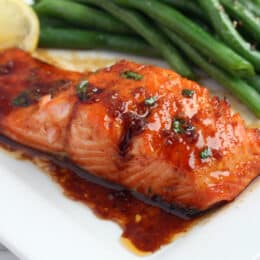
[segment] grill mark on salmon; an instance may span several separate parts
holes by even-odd
[[[207,89],[201,87],[196,83],[183,78],[172,71],[152,66],[147,66],[125,61],[121,61],[110,67],[91,74],[65,71],[34,59],[19,49],[11,49],[0,54],[0,134],[26,146],[55,155],[61,155],[69,159],[79,167],[90,172],[95,176],[119,185],[136,193],[139,197],[147,198],[163,208],[176,213],[174,209],[182,209],[183,214],[190,217],[224,202],[232,201],[260,173],[260,130],[247,128],[239,114],[232,114],[229,103],[216,97],[211,98]],[[77,88],[83,80],[87,81],[84,99],[80,98]],[[141,75],[137,80],[121,76],[126,70]],[[187,95],[187,90],[192,91],[192,95]]]

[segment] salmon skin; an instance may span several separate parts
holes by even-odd
[[[260,130],[246,127],[240,115],[232,112],[227,99],[221,100],[217,97],[210,97],[208,90],[194,82],[181,77],[173,71],[148,65],[142,65],[123,60],[108,68],[84,74],[62,70],[32,58],[29,54],[17,49],[10,49],[0,54],[0,134],[18,143],[46,153],[67,158],[81,169],[88,171],[94,176],[123,187],[131,191],[173,213],[179,208],[186,216],[190,217],[222,203],[232,201],[260,172]]]

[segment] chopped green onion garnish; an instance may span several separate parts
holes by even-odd
[[[212,152],[210,148],[208,147],[206,148],[205,149],[201,151],[200,156],[201,159],[206,159],[212,156]]]
[[[23,92],[20,94],[12,100],[12,105],[14,106],[21,107],[25,107],[29,106],[32,102],[32,100],[30,98],[28,93],[27,92]]]
[[[189,98],[193,97],[193,96],[195,92],[194,90],[187,89],[183,89],[182,91],[182,95]]]
[[[149,106],[153,106],[156,102],[156,98],[155,97],[152,97],[145,99],[144,104],[145,102],[145,105]]]
[[[86,97],[87,88],[89,83],[87,80],[82,80],[84,81],[81,81],[77,87],[76,92],[77,90],[77,94],[79,98],[81,101],[85,101]]]
[[[143,75],[137,73],[132,71],[125,71],[121,73],[120,76],[127,79],[132,79],[138,81],[143,79]]]
[[[172,131],[173,131],[178,134],[183,134],[188,137],[195,136],[196,132],[196,127],[194,126],[190,123],[184,119],[182,118],[175,117],[172,122]]]
[[[172,130],[176,133],[181,134],[183,130],[182,127],[182,121],[180,119],[174,118],[173,122],[172,123]]]

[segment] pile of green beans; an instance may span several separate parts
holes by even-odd
[[[101,48],[142,55],[160,57],[166,60],[171,68],[183,76],[192,79],[196,76],[193,70],[194,64],[224,86],[246,105],[260,118],[260,52],[256,49],[260,41],[260,0],[254,0],[149,0],[37,0],[33,7],[39,16],[41,25],[40,46],[52,48],[87,49]]]
[[[40,36],[40,42],[42,47],[55,48],[60,48],[61,45],[63,48],[76,49],[95,49],[103,48],[105,46],[110,49],[113,50],[125,52],[130,52],[135,54],[140,55],[154,56],[159,54],[143,40],[139,38],[134,36],[116,35],[111,35],[108,33],[88,31],[89,30],[81,30],[66,28],[56,28],[48,27],[42,29]]]
[[[36,12],[41,14],[41,15],[60,19],[64,21],[73,25],[88,28],[90,27],[96,30],[103,30],[107,32],[116,33],[130,33],[131,31],[125,24],[121,23],[116,19],[112,16],[101,10],[98,10],[89,6],[85,6],[72,1],[56,0],[55,1],[51,0],[45,0],[39,2],[34,8]]]

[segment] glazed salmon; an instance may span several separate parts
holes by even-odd
[[[162,205],[170,211],[177,208],[182,209],[189,215],[197,214],[221,203],[233,200],[260,172],[260,130],[248,128],[238,113],[232,113],[228,100],[210,96],[208,90],[194,82],[181,77],[173,71],[152,66],[142,65],[123,60],[110,67],[91,73],[84,74],[62,70],[32,58],[29,54],[17,49],[11,49],[0,54],[0,133],[5,136],[22,144],[55,155],[61,155],[69,159],[78,166],[94,175],[120,185]]]

